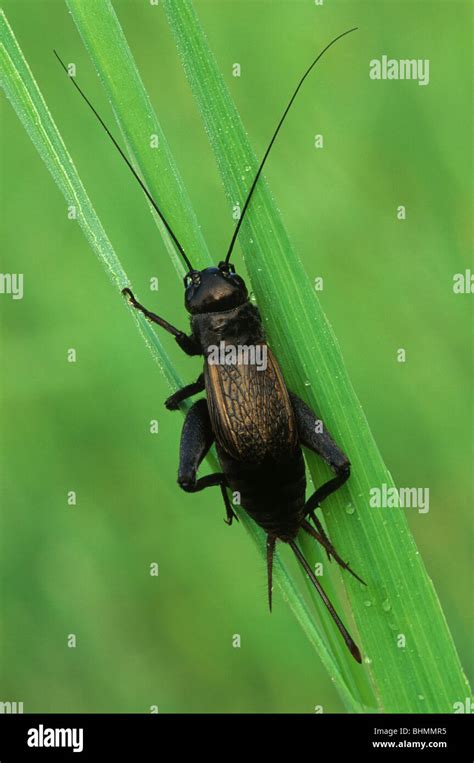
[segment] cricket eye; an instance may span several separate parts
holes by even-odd
[[[192,271],[184,277],[184,281],[185,289],[192,285],[199,286],[201,281],[201,277],[199,271]]]
[[[228,276],[231,273],[235,273],[235,269],[233,265],[224,261],[220,261],[218,265],[219,270],[221,271],[224,276]]]

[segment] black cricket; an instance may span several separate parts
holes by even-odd
[[[360,651],[337,614],[296,542],[299,530],[303,529],[324,547],[328,555],[360,581],[364,583],[341,558],[330,541],[315,513],[321,502],[344,484],[350,476],[350,460],[333,440],[317,415],[295,394],[289,390],[276,360],[267,344],[259,311],[250,301],[246,285],[230,262],[230,257],[253,193],[269,153],[287,114],[303,82],[324,53],[339,39],[352,32],[355,27],[334,38],[312,63],[301,79],[280,120],[255,176],[233,234],[226,257],[218,266],[195,270],[173,231],[143,182],[95,109],[73,78],[71,80],[113,142],[164,224],[188,269],[184,279],[186,309],[190,315],[191,332],[187,335],[138,302],[129,287],[123,290],[131,306],[173,336],[179,346],[189,356],[204,356],[204,370],[196,381],[176,391],[164,404],[170,410],[176,410],[184,400],[205,390],[206,397],[195,402],[187,412],[181,436],[178,476],[178,483],[185,492],[193,493],[219,485],[226,509],[226,522],[230,525],[236,516],[228,494],[228,489],[240,496],[240,505],[267,534],[268,607],[272,608],[272,569],[276,540],[288,543],[325,604],[353,657],[361,663]],[[335,475],[305,500],[306,478],[302,446],[318,454],[331,468]],[[210,350],[214,347],[259,349],[267,357],[265,370],[257,368],[256,364],[242,361],[210,363]],[[198,479],[199,466],[214,443],[222,471]],[[67,73],[67,67],[54,52]]]

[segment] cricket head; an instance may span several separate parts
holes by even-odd
[[[220,262],[218,267],[209,267],[202,270],[190,270],[184,279],[185,293],[185,306],[187,311],[193,315],[212,312],[220,312],[233,309],[245,303],[248,299],[248,293],[244,280],[235,273],[234,265],[224,262]]]

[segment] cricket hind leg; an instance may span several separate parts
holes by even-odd
[[[342,486],[350,476],[350,462],[347,456],[336,444],[325,428],[323,423],[303,401],[293,393],[289,392],[295,415],[298,433],[301,443],[305,447],[318,454],[334,471],[336,476],[318,488],[308,502],[307,512],[318,507],[322,501]],[[323,431],[318,431],[321,424]]]
[[[226,509],[226,522],[230,525],[233,519],[238,519],[233,510],[226,488],[226,479],[224,473],[216,473],[196,479],[198,469],[214,441],[214,435],[211,424],[206,400],[202,399],[193,404],[186,416],[181,436],[178,476],[178,482],[181,488],[187,492],[194,493],[213,486],[220,486]]]
[[[348,562],[345,562],[339,555],[325,533],[321,534],[314,529],[307,520],[304,520],[301,526],[304,530],[321,544],[326,550],[329,560],[333,557],[339,566],[349,572],[357,580],[364,585],[367,585],[364,580],[353,571]],[[313,522],[316,518],[313,513]],[[318,523],[322,530],[322,527],[318,521]]]
[[[349,564],[342,559],[329,539],[321,523],[316,516],[315,510],[320,504],[320,498],[321,488],[316,490],[306,503],[303,510],[305,516],[310,516],[316,527],[316,531],[305,518],[302,523],[302,528],[319,542],[325,549],[329,559],[334,558],[337,563],[341,568],[345,569],[362,584],[367,585],[364,580],[353,571]],[[324,488],[336,481],[331,479],[329,482],[322,486]]]
[[[319,507],[322,501],[341,487],[350,478],[350,462],[347,456],[336,444],[322,423],[306,403],[290,391],[290,396],[296,419],[299,438],[303,446],[318,454],[331,468],[336,473],[334,477],[315,490],[306,503],[304,509],[304,516],[310,516],[316,527],[315,531],[306,519],[302,524],[303,529],[314,537],[325,549],[329,558],[333,557],[341,567],[348,570],[356,579],[365,584],[363,580],[341,558],[330,541],[315,514],[315,509]],[[323,431],[319,431],[321,427],[317,425],[322,425]]]

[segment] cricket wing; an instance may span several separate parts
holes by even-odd
[[[238,460],[257,463],[270,456],[277,461],[285,461],[297,445],[297,434],[295,418],[286,385],[277,362],[267,345],[263,345],[266,349],[266,369],[259,370],[256,364],[211,364],[206,361],[205,372],[206,390],[210,415],[217,442],[232,457]]]

